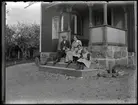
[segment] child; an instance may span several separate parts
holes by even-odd
[[[72,62],[73,61],[75,63],[76,63],[78,59],[79,59],[81,55],[82,47],[81,45],[78,45],[74,50],[72,53],[72,56],[73,58],[71,62],[70,62],[65,66],[68,67]]]
[[[81,45],[78,45],[77,48],[78,49],[74,52],[73,57],[73,61],[76,63],[79,58],[80,58],[82,50],[83,49]]]
[[[91,62],[91,58],[90,54],[87,49],[88,48],[83,48],[82,53],[81,51],[81,56],[77,61],[78,68],[76,69],[80,69],[83,70],[85,65],[87,68],[90,68]]]

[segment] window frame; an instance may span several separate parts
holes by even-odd
[[[76,11],[69,12],[72,14],[70,14],[72,18],[72,15],[75,15],[76,17],[76,22],[74,23],[76,27],[74,27],[76,31],[77,32],[73,32],[72,34],[72,27],[70,27],[71,29],[71,34],[75,35],[82,36],[82,26],[83,28],[82,23],[82,19],[80,14]],[[70,30],[64,30],[64,17],[65,19],[64,14],[70,13],[68,12],[62,12],[60,15],[61,19],[60,17],[60,28],[59,26],[60,32],[63,32],[68,31]],[[80,33],[78,27],[78,22],[80,21]],[[68,29],[69,29],[69,23],[68,25]],[[71,26],[71,22],[70,20],[70,24]],[[79,18],[79,21],[78,20]]]

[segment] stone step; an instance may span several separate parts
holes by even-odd
[[[59,62],[55,64],[54,67],[66,67],[67,63],[61,62]],[[67,67],[70,68],[74,68],[75,69],[76,68],[76,64],[72,63]],[[45,65],[49,66],[53,66],[53,62],[49,62]]]
[[[97,62],[96,64],[94,61],[91,63],[90,69],[106,69],[104,68],[106,67],[101,64]],[[64,61],[60,62],[62,61],[58,62],[58,63],[54,65],[56,67],[66,67],[67,63],[64,63]],[[77,68],[76,64],[72,63],[67,67],[70,68]],[[53,66],[53,61],[52,63],[52,61],[49,62],[45,65],[49,66]],[[87,67],[84,68],[87,69]]]
[[[71,68],[60,67],[52,66],[44,65],[40,65],[39,68],[40,71],[45,71],[50,73],[59,74],[66,75],[67,76],[78,77],[82,77],[95,76],[99,73],[105,71],[104,69],[90,69],[78,70]]]

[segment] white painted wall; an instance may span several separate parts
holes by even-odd
[[[124,41],[126,41],[125,36],[125,31],[113,28],[109,27],[107,27],[107,42],[116,43],[123,44],[127,43]]]
[[[92,43],[99,42],[103,42],[103,29],[102,28],[104,27],[100,27],[96,28],[92,28],[90,31],[90,39]]]

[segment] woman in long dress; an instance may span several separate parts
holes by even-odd
[[[67,49],[66,52],[66,56],[65,61],[69,63],[71,63],[73,61],[73,57],[76,53],[76,52],[78,49],[78,45],[81,45],[82,47],[82,42],[79,40],[78,40],[77,36],[74,36],[73,40],[74,38],[74,40],[72,44],[72,48],[71,49]]]

